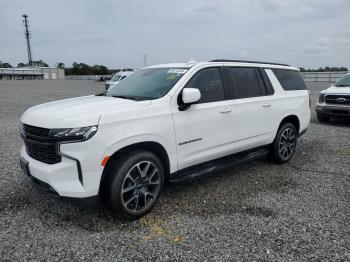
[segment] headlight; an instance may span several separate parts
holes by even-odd
[[[51,129],[50,132],[50,137],[55,138],[57,138],[70,141],[84,141],[89,139],[95,135],[98,129],[97,126],[91,126],[87,127],[73,128],[55,129]]]
[[[319,96],[318,102],[321,103],[325,102],[324,101],[325,94],[322,94],[322,92]]]

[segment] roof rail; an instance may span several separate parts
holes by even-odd
[[[234,62],[245,63],[249,63],[266,64],[274,65],[287,66],[291,66],[287,64],[275,63],[267,62],[255,61],[239,60],[222,59],[215,59],[208,62]]]

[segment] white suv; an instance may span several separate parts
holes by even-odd
[[[137,219],[149,211],[155,204],[165,182],[185,181],[241,161],[252,159],[268,153],[278,163],[284,163],[290,160],[295,150],[298,137],[306,131],[310,120],[309,95],[304,82],[297,68],[279,64],[228,60],[215,60],[208,62],[200,62],[157,65],[142,69],[130,76],[113,88],[102,94],[63,100],[32,107],[21,116],[22,128],[21,133],[25,144],[21,151],[21,165],[23,170],[37,184],[51,193],[59,196],[89,200],[101,199],[109,210],[125,219]]]
[[[327,122],[331,119],[346,119],[350,120],[350,73],[343,77],[333,85],[326,90],[322,90],[319,96],[318,102],[316,106],[317,117],[320,122]]]

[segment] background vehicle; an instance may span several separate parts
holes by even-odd
[[[156,203],[165,181],[176,182],[191,179],[242,161],[251,160],[268,153],[276,163],[287,163],[294,154],[298,137],[306,131],[310,120],[309,94],[298,69],[287,65],[256,62],[224,60],[214,60],[209,62],[168,64],[149,67],[136,72],[103,94],[57,101],[29,108],[22,116],[22,134],[25,144],[21,152],[21,162],[23,170],[38,184],[57,195],[82,199],[101,198],[110,211],[126,219],[136,219],[147,213]]]
[[[117,84],[121,81],[127,77],[131,75],[135,72],[135,70],[131,70],[129,71],[120,71],[114,75],[111,79],[105,82],[105,85],[107,91],[110,87],[111,87]]]
[[[320,122],[328,122],[331,118],[338,119],[346,119],[350,120],[350,73],[347,74],[333,85],[327,89],[322,91],[319,96],[318,102],[316,106],[317,117]]]

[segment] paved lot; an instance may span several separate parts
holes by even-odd
[[[22,142],[18,133],[19,117],[27,107],[48,101],[88,94],[103,90],[103,83],[87,81],[0,81],[0,260],[101,260],[106,261],[111,259],[122,260],[218,260],[321,261],[350,261],[350,124],[340,123],[318,124],[313,113],[311,125],[307,133],[299,142],[297,152],[290,164],[278,166],[263,159],[184,185],[172,185],[167,187],[154,211],[139,221],[123,223],[117,220],[102,208],[92,211],[80,210],[76,205],[52,198],[36,190],[22,173],[18,164],[18,156]],[[315,84],[310,86],[313,105],[322,86]]]

